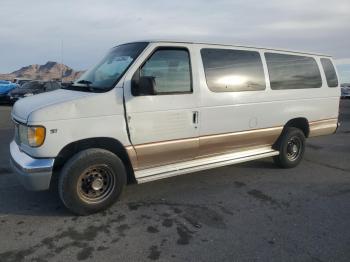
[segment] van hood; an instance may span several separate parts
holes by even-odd
[[[78,118],[96,116],[103,114],[122,113],[122,89],[117,90],[113,89],[112,91],[105,93],[94,93],[61,89],[54,91],[39,94],[21,99],[16,102],[12,110],[12,117],[16,120],[23,123],[28,123],[60,120]],[[109,105],[108,100],[112,101],[114,106]],[[110,112],[112,107],[114,111]]]
[[[30,114],[41,109],[68,102],[85,97],[89,95],[89,93],[66,90],[56,90],[58,91],[49,92],[27,97],[16,102],[12,110],[12,116],[21,122],[26,123],[28,122]]]

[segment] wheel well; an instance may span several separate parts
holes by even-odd
[[[302,130],[306,138],[307,137],[309,136],[310,129],[309,131],[309,123],[307,119],[305,118],[295,118],[290,120],[284,125],[284,129],[288,127],[294,127],[299,129]]]
[[[73,142],[67,145],[60,151],[55,160],[54,165],[54,175],[57,180],[57,178],[59,171],[63,166],[72,156],[81,151],[91,148],[98,148],[107,150],[115,154],[121,159],[125,166],[127,173],[127,180],[128,184],[136,183],[136,181],[132,165],[128,155],[124,147],[118,140],[112,138],[102,137],[97,138],[93,138],[85,139]]]
[[[279,150],[280,143],[282,136],[287,128],[290,127],[294,127],[300,129],[304,134],[306,138],[309,136],[309,132],[310,132],[309,128],[309,124],[307,119],[305,118],[299,117],[301,118],[295,118],[288,121],[284,126],[280,136],[279,137],[275,142],[272,147],[277,150],[278,148]]]

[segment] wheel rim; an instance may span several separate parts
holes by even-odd
[[[290,138],[287,143],[287,156],[288,160],[293,161],[294,161],[299,158],[300,155],[302,150],[302,142],[300,138],[296,136],[294,136]]]
[[[77,188],[78,194],[80,198],[86,202],[91,203],[98,203],[102,202],[110,196],[114,189],[116,185],[115,176],[114,178],[113,172],[109,166],[105,165],[93,165],[86,169],[82,173],[79,177]]]

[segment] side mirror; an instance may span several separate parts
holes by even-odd
[[[155,86],[156,88],[155,78],[152,76],[142,76],[144,77],[140,77],[138,81],[133,81],[132,84],[131,88],[131,92],[133,96],[152,95],[156,95],[156,93]]]

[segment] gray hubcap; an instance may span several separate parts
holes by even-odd
[[[113,191],[116,185],[116,182],[112,171],[110,167],[106,165],[93,165],[86,169],[82,173],[79,177],[77,188],[78,194],[80,198],[86,202],[91,203],[98,203],[102,202],[107,198],[108,198]]]
[[[288,140],[287,147],[287,157],[290,161],[294,161],[298,159],[301,153],[302,149],[302,142],[299,137],[295,136],[293,136]]]

